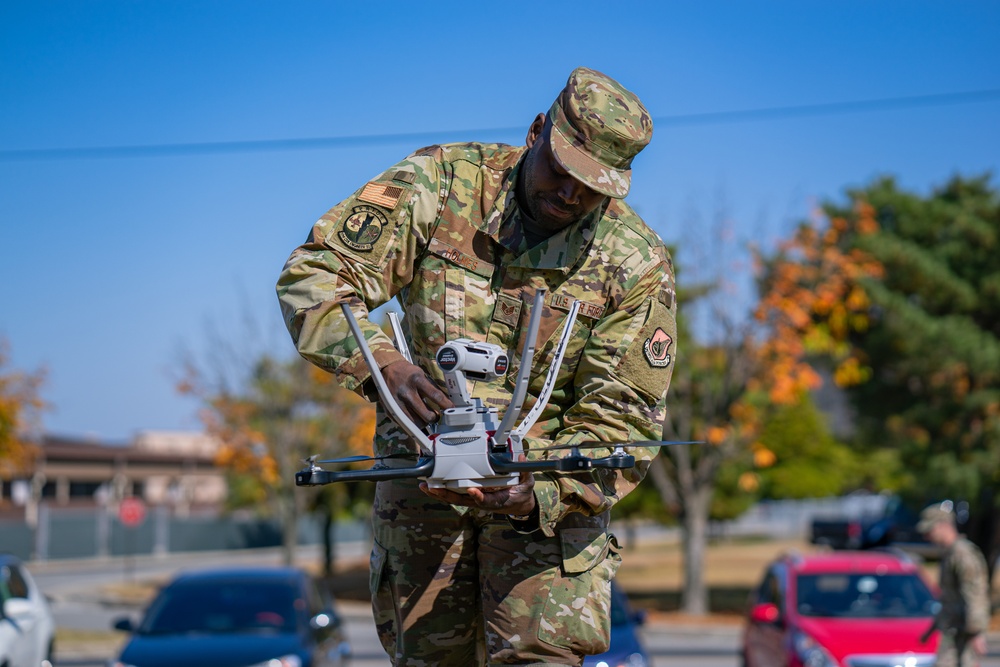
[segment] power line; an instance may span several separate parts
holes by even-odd
[[[328,149],[402,143],[427,144],[455,140],[456,130],[369,135],[262,140],[254,140],[63,148],[0,150],[0,162],[61,160],[66,159],[127,158]],[[978,103],[1000,100],[1000,88],[970,91],[839,102],[662,116],[653,118],[654,126],[683,126],[767,120],[783,118],[870,112],[931,106]],[[524,126],[461,130],[470,135],[502,135],[524,131]]]

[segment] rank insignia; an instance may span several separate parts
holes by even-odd
[[[495,309],[494,318],[495,320],[513,327],[517,326],[522,303],[520,299],[507,294],[501,293],[498,297]]]
[[[342,229],[338,233],[339,240],[354,251],[369,252],[373,249],[375,243],[380,237],[387,224],[387,220],[384,214],[376,207],[363,205],[354,208],[348,218],[344,221]]]
[[[644,343],[643,350],[648,363],[653,367],[662,368],[668,366],[671,361],[671,356],[668,352],[673,340],[662,328],[657,327],[651,336]]]

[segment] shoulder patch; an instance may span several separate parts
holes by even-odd
[[[673,317],[669,310],[657,299],[648,298],[644,322],[629,346],[620,359],[616,368],[619,378],[632,387],[651,404],[656,403],[668,387],[674,364],[675,346],[674,336],[675,328]]]
[[[345,245],[353,250],[360,252],[371,252],[375,244],[381,236],[388,223],[387,219],[384,213],[376,207],[362,205],[354,208],[349,216],[345,219],[341,228],[337,233],[339,240]]]
[[[358,200],[384,207],[390,210],[394,209],[397,205],[405,189],[401,187],[390,183],[368,182],[357,197]]]
[[[657,368],[665,368],[670,364],[671,360],[670,349],[673,343],[673,338],[658,326],[647,339],[643,342],[643,352],[650,366]]]

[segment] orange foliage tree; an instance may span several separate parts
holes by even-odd
[[[861,201],[851,218],[834,216],[824,228],[821,219],[801,224],[790,239],[781,244],[773,257],[765,261],[760,252],[755,252],[761,293],[754,315],[766,332],[756,352],[760,368],[768,370],[749,381],[745,402],[748,409],[765,405],[775,406],[795,404],[821,385],[821,380],[811,361],[821,357],[833,365],[832,379],[840,388],[858,384],[870,378],[871,370],[861,349],[852,344],[852,337],[868,329],[871,302],[865,288],[866,281],[881,278],[884,272],[882,264],[868,253],[846,242],[846,238],[874,234],[878,228],[872,208]],[[765,445],[757,444],[758,457],[771,458]]]
[[[926,195],[903,191],[891,177],[878,179],[862,189],[850,190],[846,204],[824,203],[825,228],[817,224],[803,226],[778,256],[765,263],[765,295],[757,315],[788,345],[772,348],[772,353],[794,369],[806,361],[827,367],[852,413],[851,425],[856,446],[899,462],[898,488],[916,504],[948,497],[970,501],[969,535],[982,549],[1000,553],[1000,391],[1000,276],[996,260],[1000,242],[1000,194],[988,174],[973,178],[955,177]]]
[[[689,614],[701,615],[708,612],[708,594],[704,576],[705,551],[708,539],[708,520],[718,488],[720,471],[745,459],[760,429],[761,416],[752,403],[747,402],[745,395],[748,382],[759,373],[757,367],[756,343],[745,326],[733,327],[722,312],[715,312],[713,319],[727,333],[711,345],[698,344],[684,326],[680,326],[675,368],[668,397],[668,417],[664,424],[663,437],[669,440],[696,440],[704,444],[666,447],[648,471],[660,493],[662,501],[680,516],[684,557],[684,589],[682,593],[682,608]],[[745,486],[753,480],[745,474],[740,479],[740,486]],[[685,300],[682,290],[681,308]]]
[[[258,360],[236,390],[207,382],[204,373],[189,363],[178,390],[199,398],[204,406],[200,414],[208,432],[220,442],[217,461],[231,472],[231,506],[254,506],[262,512],[276,515],[282,524],[286,561],[291,562],[297,538],[297,521],[307,508],[307,495],[294,484],[294,474],[305,466],[305,460],[312,455],[340,456],[352,453],[370,453],[375,421],[374,407],[362,398],[337,386],[330,375],[297,357],[286,361],[263,357]],[[332,516],[339,508],[327,506],[322,510]]]
[[[650,471],[664,503],[678,512],[682,525],[685,571],[682,605],[687,613],[699,614],[707,612],[707,593],[702,572],[709,514],[719,490],[720,474],[735,471],[738,491],[752,497],[760,485],[759,471],[775,464],[778,456],[762,436],[771,418],[781,410],[801,402],[819,383],[819,376],[807,362],[809,352],[832,351],[843,356],[837,377],[845,382],[861,371],[859,361],[845,339],[854,328],[863,327],[867,302],[858,280],[878,271],[878,264],[857,251],[841,250],[837,243],[838,229],[849,223],[839,220],[825,233],[804,225],[792,241],[783,245],[766,281],[761,281],[762,295],[750,321],[740,322],[723,296],[727,272],[720,272],[710,286],[693,287],[678,294],[683,314],[690,304],[699,301],[710,309],[711,344],[697,342],[685,325],[680,327],[677,360],[668,400],[669,415],[664,427],[664,439],[704,441],[702,445],[667,447]],[[863,226],[872,222],[869,215],[858,223]],[[817,235],[822,235],[822,245],[817,249]]]
[[[765,262],[758,252],[755,257],[763,274],[761,298],[755,312],[756,319],[767,327],[769,334],[759,352],[776,372],[764,386],[775,403],[793,403],[803,392],[819,386],[819,377],[808,362],[809,357],[823,357],[834,361],[834,380],[838,386],[850,386],[867,380],[871,372],[860,350],[851,344],[851,335],[868,330],[871,301],[864,287],[865,280],[881,278],[885,270],[882,264],[868,253],[844,242],[847,236],[863,236],[875,233],[879,229],[871,207],[861,201],[853,218],[834,217],[824,231],[818,224],[801,224],[790,240],[783,243],[775,257]]]
[[[0,338],[0,474],[7,476],[27,471],[34,454],[33,436],[40,427],[40,415],[47,405],[41,398],[39,392],[45,378],[44,370],[28,373],[8,369],[8,342]]]

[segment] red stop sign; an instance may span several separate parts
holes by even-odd
[[[120,504],[118,513],[120,521],[126,526],[134,527],[139,525],[144,521],[146,510],[144,502],[140,499],[135,497],[127,497],[122,500]]]

